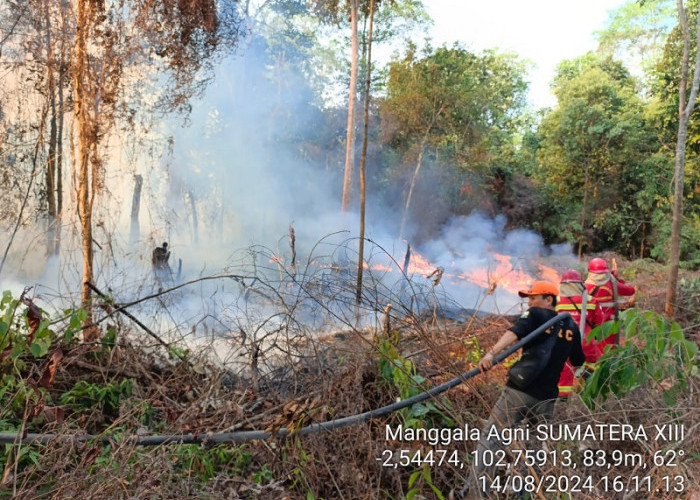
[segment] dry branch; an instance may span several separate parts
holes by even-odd
[[[143,330],[153,338],[160,344],[166,348],[169,348],[169,344],[164,341],[156,334],[129,312],[125,310],[125,306],[123,305],[118,307],[114,310],[126,316],[133,321]],[[89,282],[85,283],[96,293],[102,298],[109,301],[110,299],[96,287],[96,286]]]

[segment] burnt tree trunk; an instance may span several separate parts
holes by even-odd
[[[46,24],[44,28],[46,48],[46,66],[47,70],[46,87],[46,93],[48,101],[49,129],[48,154],[45,171],[45,183],[47,206],[47,221],[48,225],[47,238],[47,256],[58,255],[60,248],[60,216],[62,208],[62,162],[63,118],[63,90],[65,71],[65,46],[63,40],[54,40],[50,18],[49,3],[45,2],[43,6]],[[62,17],[65,13],[61,9]]]
[[[130,245],[134,246],[137,244],[140,237],[140,225],[139,221],[140,203],[143,180],[142,175],[135,174],[134,179],[135,183],[132,197],[132,201],[130,223]]]
[[[196,203],[194,195],[192,190],[188,191],[188,196],[190,203],[190,209],[192,217],[192,222],[193,240],[194,244],[199,244],[198,231],[198,219],[196,207]]]

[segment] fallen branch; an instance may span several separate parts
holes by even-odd
[[[148,334],[153,338],[159,343],[167,349],[169,348],[169,344],[164,341],[156,334],[134,316],[123,308],[126,306],[121,306],[114,310],[115,312],[119,312],[127,317],[133,321]],[[87,286],[89,287],[102,298],[109,301],[110,299],[96,287],[96,286],[89,282],[86,282]],[[180,357],[179,355],[175,354],[176,356]]]
[[[68,365],[72,364],[93,372],[114,375],[119,375],[130,378],[137,379],[141,377],[136,373],[132,371],[126,369],[118,368],[113,368],[95,365],[79,360],[75,359],[69,361],[64,364]]]

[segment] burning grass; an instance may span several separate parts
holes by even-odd
[[[90,345],[66,340],[64,322],[44,356],[35,357],[26,350],[3,365],[3,432],[51,433],[56,438],[44,445],[24,444],[20,438],[4,449],[1,498],[290,498],[457,498],[466,477],[465,464],[476,443],[468,439],[446,445],[387,438],[386,428],[480,428],[500,392],[507,369],[502,365],[431,400],[372,421],[302,436],[296,432],[306,425],[373,410],[467,372],[514,319],[498,315],[466,313],[457,321],[444,317],[437,306],[417,313],[417,296],[435,297],[431,281],[424,288],[408,282],[405,296],[371,278],[363,306],[365,316],[375,315],[375,322],[356,327],[351,288],[342,289],[343,280],[326,282],[320,266],[318,275],[298,270],[294,281],[272,282],[260,275],[234,274],[229,279],[247,298],[219,311],[223,317],[237,318],[228,334],[211,339],[240,351],[235,361],[213,361],[210,350],[195,351],[190,344],[166,342],[168,349],[126,322],[114,321],[109,340]],[[670,409],[659,384],[646,384],[621,397],[612,396],[589,409],[577,395],[556,407],[556,422],[575,427],[592,423],[642,426],[653,434],[654,426],[683,423],[685,435],[679,440],[593,441],[552,440],[544,445],[548,451],[567,450],[580,462],[593,450],[601,450],[610,461],[614,452],[630,459],[612,468],[594,465],[585,470],[596,479],[592,489],[571,494],[571,498],[693,498],[699,484],[700,384],[695,375]],[[213,438],[201,444],[162,444],[144,447],[128,436],[210,434]],[[251,430],[274,430],[288,428],[289,436],[218,444],[213,435]],[[628,478],[647,478],[655,493],[603,491],[603,481],[617,485],[616,477]],[[441,449],[457,453],[457,460],[440,464],[401,462],[402,450],[411,457]],[[300,320],[303,315],[336,325],[333,335],[320,335]],[[555,477],[571,477],[578,471],[550,460],[540,471]],[[685,452],[676,464],[653,465],[655,457],[670,450]],[[684,477],[684,492],[670,492],[663,478]],[[64,438],[87,433],[98,438],[86,440]],[[51,384],[41,384],[47,371],[54,370]],[[642,468],[635,457],[654,467]]]

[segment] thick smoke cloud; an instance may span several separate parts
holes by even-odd
[[[340,199],[344,132],[341,120],[334,122],[312,104],[313,95],[303,79],[285,69],[275,72],[260,50],[252,49],[224,60],[202,98],[194,102],[187,126],[173,117],[159,126],[164,154],[156,167],[144,161],[126,168],[118,163],[110,166],[111,195],[103,209],[110,215],[96,234],[104,245],[97,250],[97,283],[101,288],[112,291],[119,300],[132,300],[154,288],[150,272],[150,254],[153,246],[167,240],[172,252],[171,265],[176,272],[182,260],[182,280],[220,272],[245,255],[244,248],[263,246],[288,266],[290,259],[288,236],[290,224],[295,226],[297,257],[301,263],[325,254],[329,261],[356,259],[359,217],[356,213],[340,214]],[[430,267],[444,267],[445,275],[438,290],[464,307],[511,313],[520,301],[513,291],[499,285],[488,295],[483,283],[470,282],[464,275],[482,270],[494,271],[499,263],[494,254],[510,256],[514,276],[525,274],[538,279],[537,259],[552,253],[535,233],[523,229],[508,230],[505,217],[476,214],[451,218],[440,230],[438,237],[413,247],[413,263],[423,256],[430,262],[426,268],[409,272],[413,280],[429,286]],[[402,279],[398,268],[403,262],[407,242],[396,239],[401,215],[387,208],[374,197],[375,188],[369,184],[368,236],[378,246],[368,245],[369,263],[394,268],[381,277],[393,289]],[[0,277],[0,286],[19,289],[12,275],[35,280],[51,291],[79,290],[80,259],[75,232],[65,240],[61,261],[52,262],[43,272],[29,272],[24,267]],[[182,303],[182,314],[174,320],[195,318],[203,311],[214,317],[221,308],[223,292],[219,285],[207,284],[197,290],[198,297]],[[132,173],[144,175],[139,241],[135,247],[128,244]],[[310,139],[324,134],[337,138],[329,151],[313,151]],[[417,213],[431,208],[414,206]],[[216,295],[219,302],[202,299]],[[394,200],[392,206],[401,206],[403,202]],[[555,252],[568,254],[567,247]],[[345,244],[347,252],[336,251]],[[500,281],[508,276],[494,275]]]

